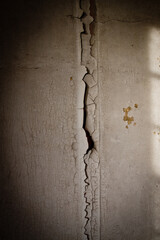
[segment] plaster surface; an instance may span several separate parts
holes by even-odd
[[[84,239],[85,214],[84,209],[84,166],[83,157],[88,145],[83,128],[83,102],[85,85],[82,80],[85,70],[81,65],[81,45],[80,34],[83,29],[79,18],[82,12],[75,1],[61,1],[7,1],[1,4],[1,42],[0,46],[1,58],[0,68],[1,78],[0,84],[1,118],[0,128],[1,132],[1,148],[0,152],[1,164],[0,173],[1,191],[0,197],[1,223],[0,239],[41,240],[53,240]]]
[[[159,178],[153,166],[155,159],[159,160],[159,152],[155,152],[154,141],[159,141],[157,137],[158,131],[154,133],[156,126],[158,129],[160,125],[154,126],[155,119],[153,111],[157,117],[158,111],[156,105],[159,98],[156,99],[152,96],[156,95],[155,87],[151,87],[154,81],[158,81],[157,88],[159,85],[159,69],[157,57],[159,53],[159,42],[152,39],[159,38],[159,33],[160,21],[158,15],[160,7],[157,1],[143,1],[139,2],[135,1],[131,1],[97,1],[98,17],[98,29],[99,53],[98,57],[100,118],[100,139],[101,191],[101,239],[110,240],[124,239],[131,240],[142,240],[159,239],[159,213],[160,209],[159,202]],[[152,35],[153,29],[157,31],[156,37]],[[153,80],[153,68],[157,75]]]
[[[160,6],[159,1],[96,0],[70,0],[8,1],[1,3],[0,9],[0,76],[0,139],[1,143],[0,154],[0,195],[1,227],[0,240],[138,240],[160,240],[160,153],[159,149],[160,135],[160,127],[159,123],[160,115],[160,87],[159,83],[160,75]]]

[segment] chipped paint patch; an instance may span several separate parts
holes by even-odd
[[[86,212],[85,218],[84,233],[87,240],[96,240],[100,239],[100,226],[99,189],[99,176],[100,172],[99,167],[99,162],[98,149],[99,137],[98,112],[97,108],[98,100],[98,95],[97,72],[97,63],[95,53],[95,51],[93,55],[93,50],[95,43],[95,26],[96,8],[94,0],[85,0],[87,1],[80,0],[80,7],[83,12],[81,19],[83,30],[81,33],[81,65],[85,67],[86,73],[83,77],[83,82],[85,83],[84,106],[84,119],[83,128],[86,134],[88,142],[88,148],[84,156],[85,172],[85,177],[84,181],[86,185],[85,184],[84,196],[86,204],[84,211]]]
[[[154,131],[153,134],[155,135],[157,135],[155,134],[160,135],[160,132],[158,132]]]
[[[133,116],[129,116],[129,114],[132,109],[132,107],[130,106],[126,107],[128,108],[123,108],[124,115],[123,120],[125,123],[126,121],[128,125],[126,125],[127,130],[130,124],[131,126],[132,122],[134,127],[135,126],[138,124],[135,122],[134,121],[134,117]],[[138,103],[134,104],[134,108],[137,109],[138,108],[138,104],[136,104]]]
[[[131,117],[128,116],[128,114],[131,110],[131,107],[130,106],[126,108],[123,108],[123,111],[125,114],[123,118],[123,120],[127,122],[129,126],[134,120],[134,117],[133,116]]]

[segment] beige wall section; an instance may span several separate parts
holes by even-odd
[[[80,65],[81,48],[80,43],[80,34],[83,30],[79,18],[81,13],[76,5],[77,1],[18,1],[2,4],[1,13],[1,64],[0,68],[1,76],[0,88],[1,108],[1,120],[0,124],[1,134],[1,149],[0,153],[1,163],[1,200],[0,204],[1,212],[1,239],[54,240],[84,239],[84,196],[84,177],[82,171],[84,167],[83,156],[87,148],[86,137],[82,129],[83,121],[83,109],[84,85],[82,81],[84,70]]]
[[[0,72],[1,76],[0,85],[0,139],[1,143],[0,154],[0,181],[1,185],[0,200],[1,221],[0,240],[8,240],[113,240],[160,240],[160,166],[159,162],[160,156],[159,145],[160,137],[159,116],[160,88],[159,84],[160,74],[160,22],[159,17],[160,5],[158,0],[135,1],[119,0],[98,0],[95,7],[95,0],[68,0],[12,1],[6,0],[0,7]],[[88,132],[89,146],[84,132]],[[83,124],[84,112],[86,118]]]
[[[158,66],[159,44],[159,32],[160,22],[158,15],[160,6],[157,1],[104,1],[97,1],[99,44],[98,68],[99,76],[100,126],[100,151],[101,173],[101,239],[110,240],[143,240],[159,239],[159,213],[160,209],[159,202],[160,193],[159,188],[159,179],[153,168],[153,152],[155,149],[153,143],[153,138],[159,139],[158,137],[159,125],[155,126],[153,122],[154,118],[153,111],[157,119],[159,99],[152,101],[152,96],[157,96],[156,88],[152,88],[152,82],[151,78],[155,77],[158,88],[159,74],[155,75],[151,70],[151,64]],[[133,108],[128,113],[129,117],[135,117],[128,126],[123,109],[129,107]],[[153,49],[155,47],[152,58],[152,63],[150,57],[151,49],[150,49],[152,38],[154,39]],[[158,29],[155,37],[151,35],[153,28]]]

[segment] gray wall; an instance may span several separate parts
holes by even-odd
[[[158,0],[146,1],[109,0],[85,1],[64,0],[30,1],[7,1],[0,3],[0,140],[1,144],[0,153],[0,203],[1,221],[0,240],[8,240],[113,240],[160,240],[160,168],[159,161],[160,157],[159,148],[160,135],[159,116],[160,89],[159,85],[160,73],[160,4]],[[93,69],[92,76],[96,84],[96,88],[87,88],[87,84],[83,81],[88,69]],[[129,116],[135,119],[124,118],[127,107]],[[95,107],[91,108],[93,97]],[[87,137],[84,133],[88,130]]]
[[[98,14],[99,64],[98,68],[99,74],[100,123],[100,148],[101,170],[101,239],[115,240],[119,239],[140,240],[160,239],[159,230],[160,223],[159,220],[160,207],[158,198],[160,197],[159,184],[159,179],[153,166],[154,158],[158,157],[158,150],[153,158],[154,146],[153,142],[155,138],[159,141],[158,135],[159,129],[159,125],[155,126],[154,121],[157,116],[159,103],[158,97],[153,105],[152,96],[157,96],[152,85],[153,77],[159,82],[159,73],[160,73],[158,56],[159,54],[159,33],[160,21],[159,16],[160,4],[156,1],[111,1],[97,1],[98,9]],[[129,117],[134,117],[134,121],[130,124],[124,119],[125,113],[122,108],[132,108],[128,113]],[[156,70],[157,75],[152,72],[152,64]],[[158,33],[154,37],[155,28]],[[153,39],[157,37],[156,41]]]
[[[52,239],[82,239],[84,215],[83,210],[83,200],[81,168],[78,161],[84,161],[77,158],[79,145],[77,143],[80,135],[83,147],[87,144],[85,136],[79,130],[83,120],[77,120],[77,105],[80,109],[83,105],[83,98],[77,93],[78,89],[83,89],[79,55],[81,51],[80,46],[80,28],[78,19],[73,19],[72,14],[79,18],[75,1],[62,1],[18,1],[1,3],[1,42],[0,49],[1,55],[0,72],[1,76],[0,89],[1,108],[0,106],[1,120],[0,126],[1,134],[1,148],[0,152],[1,164],[0,173],[1,190],[0,199],[1,217],[1,239],[31,239],[47,240]]]

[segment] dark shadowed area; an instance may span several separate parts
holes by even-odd
[[[36,240],[40,240],[80,239],[83,232],[83,227],[80,208],[82,203],[79,195],[82,196],[78,173],[79,171],[72,145],[76,142],[75,138],[76,132],[76,112],[77,92],[76,94],[77,69],[78,65],[75,59],[77,59],[77,40],[78,33],[75,20],[68,16],[72,16],[75,9],[75,1],[52,1],[48,0],[42,1],[1,1],[0,6],[0,100],[0,139],[1,143],[0,156],[0,212],[1,216],[0,221],[1,228],[0,233],[0,240]],[[73,82],[70,81],[72,76]]]

